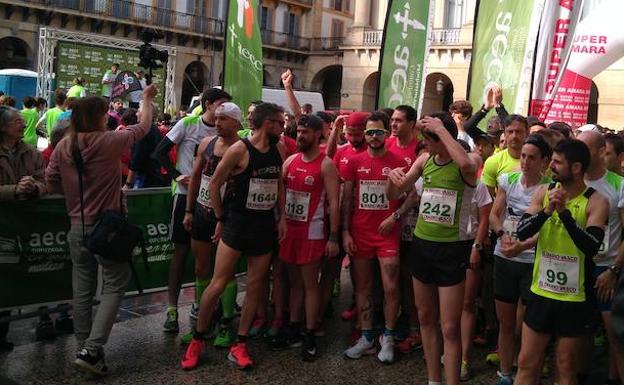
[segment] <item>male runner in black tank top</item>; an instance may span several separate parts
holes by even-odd
[[[209,193],[217,223],[214,240],[219,240],[213,279],[201,298],[202,305],[196,329],[197,334],[191,342],[182,361],[183,370],[197,367],[204,345],[201,334],[206,331],[219,297],[233,274],[236,263],[243,253],[248,257],[247,287],[245,304],[240,320],[237,342],[231,347],[228,359],[242,369],[254,366],[248,354],[246,345],[247,335],[257,309],[258,300],[262,293],[263,280],[268,271],[275,237],[281,242],[286,233],[286,223],[284,213],[285,194],[281,174],[283,154],[277,145],[284,122],[284,109],[274,104],[264,103],[257,106],[251,119],[255,129],[253,137],[236,142],[227,150],[213,175],[209,185]],[[220,193],[221,186],[228,181],[224,199]]]
[[[208,189],[211,178],[224,154],[229,147],[239,140],[237,132],[241,125],[242,114],[239,107],[235,103],[227,102],[219,106],[216,110],[215,126],[217,135],[204,138],[199,144],[189,185],[183,226],[191,235],[191,247],[195,260],[195,305],[199,310],[201,295],[210,282],[214,265],[214,255],[217,248],[212,239],[217,222],[214,214]],[[234,340],[229,326],[233,315],[237,290],[236,281],[233,276],[221,298],[223,317],[219,332],[213,343],[216,347],[229,347]],[[193,335],[192,331],[180,337],[183,342],[189,343]]]

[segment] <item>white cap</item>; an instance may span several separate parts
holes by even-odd
[[[578,128],[579,133],[580,132],[593,131],[600,132],[599,128],[594,124],[586,124]]]
[[[239,122],[242,120],[242,116],[240,108],[234,103],[230,102],[223,103],[216,109],[215,114],[225,116],[233,119]]]

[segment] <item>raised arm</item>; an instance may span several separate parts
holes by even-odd
[[[299,103],[294,92],[292,83],[294,78],[294,76],[291,70],[287,69],[283,74],[282,72],[281,78],[286,94],[288,101],[289,107],[292,111],[293,115],[294,115],[296,120],[300,119],[301,113],[301,108]]]

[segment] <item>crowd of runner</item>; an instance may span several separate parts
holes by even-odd
[[[338,289],[341,267],[348,262],[354,303],[340,315],[354,324],[354,333],[343,354],[348,360],[375,354],[381,363],[392,364],[398,354],[423,348],[429,385],[470,381],[474,356],[470,347],[477,341],[495,346],[487,361],[498,366],[498,384],[535,384],[548,365],[547,354],[555,356],[557,384],[564,385],[583,382],[596,333],[605,333],[609,347],[608,384],[617,384],[624,375],[624,354],[615,337],[611,320],[611,304],[624,259],[621,237],[624,214],[624,139],[594,124],[575,129],[559,122],[547,125],[535,119],[505,112],[500,88],[490,88],[482,108],[474,114],[468,101],[455,101],[448,111],[419,116],[411,105],[339,116],[299,106],[292,90],[292,74],[288,71],[281,76],[297,128],[286,130],[285,107],[259,101],[248,106],[246,117],[227,92],[216,88],[203,92],[199,113],[183,117],[155,144],[151,158],[158,160],[175,186],[170,236],[175,248],[169,275],[169,304],[164,325],[165,332],[180,332],[178,305],[184,261],[189,252],[195,257],[195,298],[189,327],[181,337],[188,346],[179,366],[187,371],[197,367],[208,344],[229,349],[227,358],[242,370],[255,366],[246,346],[249,339],[263,335],[274,350],[297,346],[304,361],[317,359],[319,338],[334,325],[325,322]],[[78,119],[88,120],[81,108],[108,112],[98,97],[87,97],[74,106],[69,132],[52,154],[45,176],[46,187],[26,179],[16,184],[15,195],[62,191],[74,180],[62,166],[75,137]],[[74,319],[80,326],[78,366],[99,374],[106,373],[103,348],[113,322],[100,324],[96,334],[75,304]],[[106,144],[125,148],[147,136],[153,119],[150,107],[156,90],[146,86],[137,123]],[[246,272],[246,294],[238,308],[236,274]],[[13,125],[8,108],[0,110],[0,127]],[[497,110],[483,131],[476,126],[492,110]],[[101,208],[91,201],[88,208],[94,217]],[[76,194],[67,198],[68,207],[75,207]],[[116,312],[117,297],[105,311]],[[232,321],[240,311],[236,332]]]

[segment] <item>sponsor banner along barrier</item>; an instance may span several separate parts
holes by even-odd
[[[67,239],[70,224],[66,211],[63,197],[55,196],[28,203],[4,202],[0,203],[0,281],[0,308],[20,307],[33,304],[66,301],[72,299],[72,267]],[[139,249],[135,249],[135,265],[143,290],[152,290],[166,288],[168,279],[169,263],[173,255],[173,247],[168,236],[172,203],[170,188],[155,188],[129,192],[127,200],[130,220],[143,229],[150,270],[147,272],[140,257]],[[194,281],[194,260],[189,256],[186,260],[184,283]],[[128,286],[128,292],[136,291],[133,279]]]

